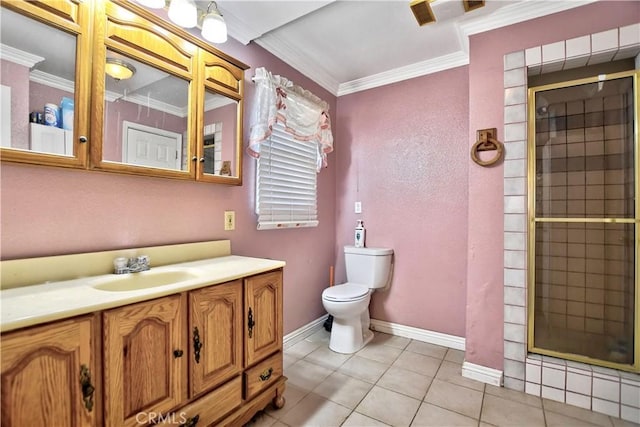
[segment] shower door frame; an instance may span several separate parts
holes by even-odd
[[[636,373],[640,372],[640,286],[638,282],[640,275],[640,181],[640,151],[639,132],[640,91],[638,87],[640,80],[640,70],[627,71],[528,88],[527,93],[528,112],[527,183],[528,230],[527,255],[528,266],[527,271],[527,351],[533,353],[625,371]],[[634,224],[634,281],[633,364],[622,364],[575,354],[535,347],[534,342],[535,298],[536,225],[540,223],[591,223],[614,224]],[[542,90],[550,90],[575,86],[602,81],[607,81],[630,77],[633,81],[634,119],[633,131],[634,161],[634,195],[635,199],[634,216],[630,218],[587,218],[571,217],[563,218],[551,217],[553,218],[536,217],[536,163],[535,92]]]

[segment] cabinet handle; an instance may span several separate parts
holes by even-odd
[[[270,368],[262,372],[259,376],[259,377],[261,381],[265,381],[269,380],[273,372],[273,368],[271,366]]]
[[[200,339],[199,335],[199,331],[197,327],[195,327],[193,331],[193,342],[194,356],[196,363],[200,363],[200,351],[203,345]]]
[[[177,358],[182,357],[183,353],[183,351],[179,349],[173,351],[174,358]]]
[[[248,311],[248,319],[247,323],[248,327],[248,334],[249,338],[252,338],[252,334],[253,328],[255,325],[254,318],[253,320],[253,315],[251,307],[250,307]]]
[[[88,140],[89,139],[85,136],[79,136],[79,142],[82,143],[86,143]]]
[[[205,161],[205,158],[203,157],[198,160],[202,163],[206,162]]]
[[[194,415],[196,416],[187,419],[186,422],[180,425],[182,427],[195,427],[197,424],[199,420],[199,415]]]
[[[91,374],[89,368],[83,363],[80,370],[80,383],[82,391],[83,399],[85,408],[90,412],[92,411],[94,403],[93,402],[93,396],[95,388],[91,383]]]
[[[193,156],[192,159],[192,161],[197,161],[197,156]]]

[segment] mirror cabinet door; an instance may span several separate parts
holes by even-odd
[[[238,122],[239,101],[220,94],[208,88],[206,88],[204,98],[203,131],[201,148],[199,155],[198,178],[202,180],[216,180],[216,178],[222,178],[221,182],[236,183],[232,181],[240,177],[238,166],[239,135]]]
[[[94,79],[94,87],[92,139],[96,140],[92,146],[91,167],[134,174],[180,178],[193,178],[195,174],[194,138],[190,138],[195,129],[195,102],[196,96],[193,71],[198,49],[193,44],[149,21],[144,11],[134,14],[118,4],[106,1],[104,34],[96,39],[94,50],[102,59],[94,67],[94,74],[104,77]]]
[[[89,50],[91,43],[87,33],[88,23],[91,18],[91,2],[79,2],[70,0],[53,2],[37,1],[14,1],[1,2],[0,23],[0,67],[1,123],[0,146],[3,160],[71,167],[85,167],[87,159],[88,100],[91,66]]]

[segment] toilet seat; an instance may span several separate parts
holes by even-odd
[[[368,287],[362,285],[349,283],[343,284],[327,288],[323,291],[322,298],[328,300],[338,302],[349,302],[363,299],[369,294],[370,290]]]

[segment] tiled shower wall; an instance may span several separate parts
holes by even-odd
[[[512,53],[504,56],[504,113],[505,123],[503,137],[505,148],[504,174],[504,387],[525,391],[534,394],[616,416],[640,423],[640,375],[596,367],[527,353],[527,312],[526,305],[527,269],[527,75],[539,74],[637,56],[640,52],[640,23]],[[586,329],[586,279],[585,275],[584,325]],[[588,147],[585,138],[584,145],[585,154]],[[586,255],[586,231],[585,227],[585,251]],[[604,331],[604,313],[602,325]],[[599,324],[589,326],[596,328]]]

